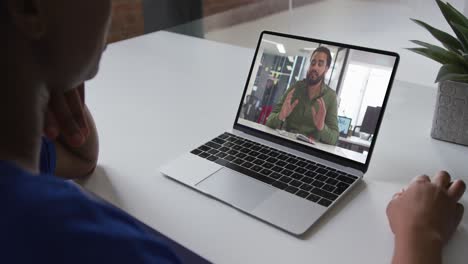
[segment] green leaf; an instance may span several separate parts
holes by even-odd
[[[428,30],[436,39],[442,43],[444,47],[455,52],[459,53],[460,50],[464,50],[464,48],[462,45],[456,38],[449,34],[445,32],[435,28],[422,21],[415,19],[411,19],[412,21]]]
[[[460,40],[462,40],[461,44],[463,45],[464,51],[468,51],[468,44],[467,42],[463,40],[463,35],[457,28],[453,26],[454,23],[468,26],[468,21],[466,17],[464,16],[454,8],[451,6],[445,3],[440,0],[436,0],[437,3],[442,13],[454,32]]]
[[[468,81],[468,71],[455,65],[447,64],[442,66],[436,78],[435,82],[439,82],[447,80],[457,81],[461,81],[465,82]]]
[[[440,54],[432,52],[427,48],[408,48],[408,50],[412,51],[419,54],[436,61],[442,64],[448,64],[451,62],[449,62],[450,60],[445,57],[440,55]]]
[[[416,41],[416,44],[424,46],[424,48],[409,48],[409,50],[424,56],[436,61],[442,64],[451,64],[456,65],[462,68],[468,68],[468,61],[464,60],[462,56],[434,45],[429,44],[424,42]]]
[[[461,25],[468,26],[468,18],[460,12],[454,7],[449,3],[447,2],[446,4],[451,11],[457,16],[457,20],[461,21],[462,22]]]
[[[452,23],[452,26],[456,28],[462,36],[462,43],[464,43],[467,48],[468,46],[468,28],[462,25],[456,23]]]

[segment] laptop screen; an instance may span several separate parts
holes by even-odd
[[[268,33],[264,33],[259,44],[253,66],[238,116],[237,123],[241,125],[316,149],[324,151],[350,160],[365,164],[374,139],[383,104],[390,86],[398,55],[361,48],[356,48],[346,45],[323,43]]]

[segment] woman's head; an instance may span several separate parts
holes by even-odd
[[[3,12],[2,17],[7,20],[6,27],[8,42],[7,48],[9,53],[22,54],[19,58],[23,60],[16,63],[29,63],[37,73],[36,75],[51,89],[60,89],[65,90],[73,88],[79,84],[94,77],[97,72],[100,59],[106,44],[107,33],[110,22],[110,0],[0,0],[0,12]]]

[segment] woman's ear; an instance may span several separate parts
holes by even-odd
[[[11,25],[16,28],[19,33],[30,39],[36,40],[40,38],[45,35],[47,22],[46,22],[44,12],[43,0],[7,0],[7,10]]]

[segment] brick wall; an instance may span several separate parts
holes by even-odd
[[[108,40],[109,43],[141,35],[144,33],[144,22],[143,15],[142,0],[112,0],[112,22]]]

